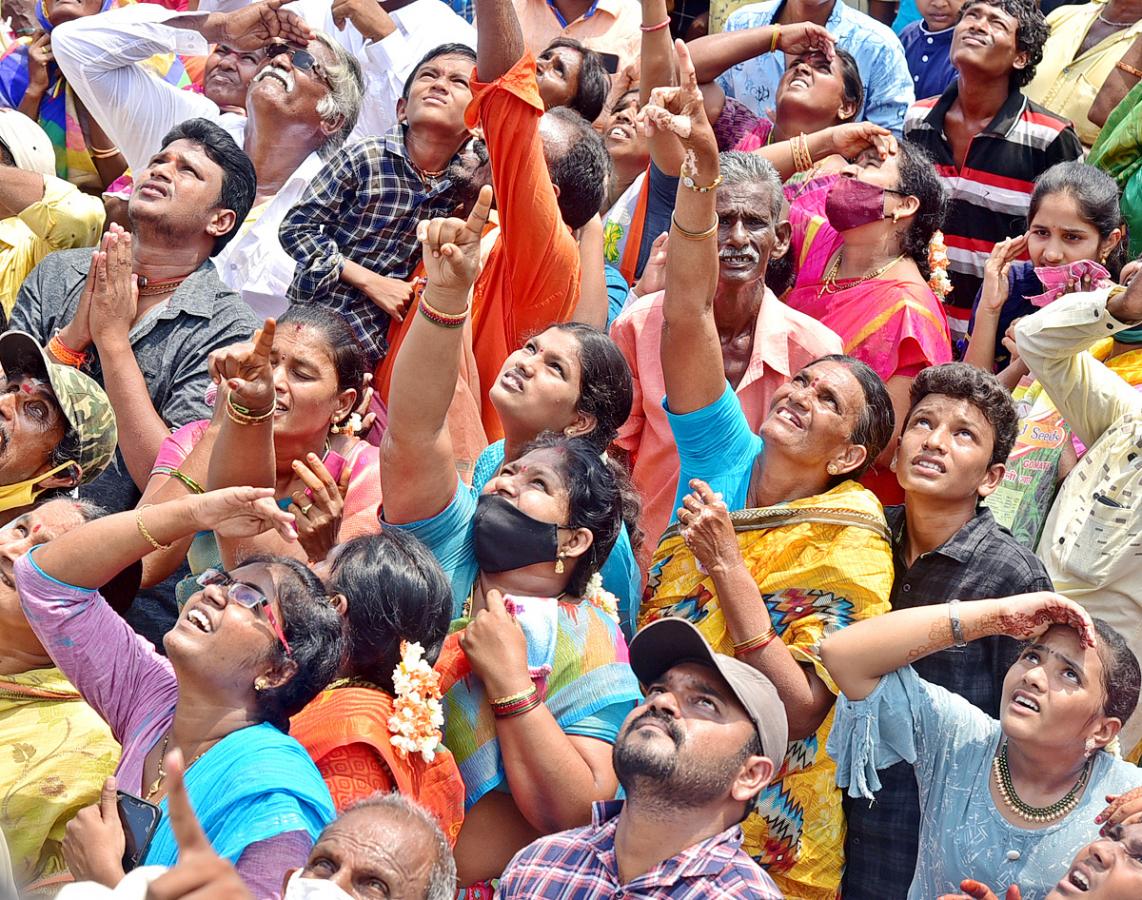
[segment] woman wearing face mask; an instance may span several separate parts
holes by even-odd
[[[609,758],[619,725],[639,694],[633,675],[625,664],[625,642],[591,582],[622,528],[622,496],[613,470],[590,438],[549,435],[526,446],[509,447],[506,461],[478,498],[456,476],[445,416],[457,375],[469,289],[476,275],[479,237],[492,200],[486,187],[467,222],[451,219],[420,223],[428,284],[394,367],[389,426],[382,445],[381,470],[387,489],[383,519],[421,539],[443,564],[464,607],[458,646],[464,656],[440,662],[456,682],[445,698],[445,743],[456,757],[467,788],[468,813],[455,850],[462,884],[470,886],[498,875],[514,853],[540,835],[587,823],[592,801],[612,797],[617,784]],[[576,373],[573,344],[533,346],[517,364],[510,358],[500,388],[524,411],[519,395],[544,390],[535,380]],[[576,416],[575,391],[556,393],[565,415]],[[458,677],[470,666],[472,677]]]
[[[1068,860],[1095,836],[1107,794],[1120,794],[1142,782],[1141,772],[1106,750],[1137,705],[1142,674],[1137,660],[1119,633],[1063,596],[1044,592],[999,599],[924,606],[890,613],[873,623],[858,623],[825,639],[820,656],[843,693],[827,749],[837,763],[837,783],[852,796],[874,799],[879,783],[875,771],[905,759],[915,766],[921,806],[920,854],[909,900],[935,897],[950,890],[968,876],[1001,891],[1016,883],[1028,900],[1041,900],[1067,872]],[[907,663],[913,659],[991,635],[1005,635],[1029,641],[1005,677],[999,722],[939,686],[924,682]]]
[[[411,696],[438,657],[452,617],[452,597],[449,582],[432,554],[415,538],[391,527],[375,535],[362,536],[338,547],[330,557],[328,586],[346,623],[349,647],[336,680],[291,721],[291,734],[303,744],[323,775],[339,812],[377,793],[400,792],[430,811],[453,844],[464,818],[464,785],[450,751],[439,745],[439,724],[403,730],[390,725],[397,708],[423,715],[427,698]],[[418,744],[410,750],[408,740]]]
[[[81,811],[69,825],[63,848],[72,876],[114,886],[122,877],[123,829],[114,806],[115,788],[166,808],[165,754],[177,748],[187,761],[187,790],[214,850],[234,863],[251,892],[268,897],[280,889],[282,871],[303,861],[319,831],[335,815],[329,793],[304,749],[286,733],[288,722],[335,674],[343,652],[342,624],[317,577],[294,559],[255,556],[230,572],[209,570],[165,639],[166,659],[137,635],[106,603],[97,588],[152,550],[206,529],[236,539],[273,527],[286,538],[293,518],[273,505],[270,488],[227,488],[97,519],[37,547],[15,562],[13,576],[27,620],[55,663],[83,696],[107,721],[123,749],[114,781],[103,787],[110,799]],[[165,813],[141,862],[154,865],[173,865],[179,848]]]
[[[943,220],[948,199],[931,162],[923,151],[905,142],[886,154],[876,149],[864,150],[826,189],[805,193],[790,209],[793,238],[790,254],[799,262],[795,284],[785,299],[788,305],[816,318],[841,336],[846,352],[868,364],[887,384],[899,425],[908,409],[910,382],[922,368],[951,360],[950,336],[944,311],[928,282],[929,243]],[[903,502],[902,490],[890,469],[891,451],[883,453],[862,480],[884,504]]]
[[[234,345],[211,354],[210,367],[218,389],[214,419],[191,422],[173,433],[161,447],[140,506],[213,488],[246,483],[273,486],[280,506],[294,516],[299,540],[289,543],[266,533],[243,543],[244,552],[278,553],[313,562],[322,561],[335,544],[378,530],[376,514],[380,503],[377,448],[356,437],[348,425],[364,384],[365,361],[362,347],[341,315],[318,306],[294,306],[275,323],[270,319],[252,342]],[[144,584],[157,584],[188,558],[194,574],[233,558],[237,548],[208,534],[147,556]],[[193,589],[190,578],[179,588],[182,595]]]
[[[692,620],[716,649],[755,666],[775,684],[789,714],[790,747],[780,778],[760,793],[755,810],[744,822],[744,849],[769,871],[786,896],[822,900],[836,898],[843,866],[843,816],[832,764],[823,753],[835,691],[816,654],[822,637],[854,621],[886,612],[892,580],[892,560],[882,509],[873,494],[855,481],[885,446],[893,429],[891,402],[882,382],[865,364],[845,356],[827,356],[810,363],[776,391],[759,435],[752,432],[723,370],[723,355],[711,305],[718,277],[716,192],[705,188],[720,181],[717,145],[705,116],[684,45],[677,50],[683,87],[656,91],[644,113],[657,131],[677,134],[693,165],[678,190],[667,266],[661,363],[666,390],[666,408],[681,463],[676,521],[659,544],[647,581],[652,590],[640,622],[675,615]]]

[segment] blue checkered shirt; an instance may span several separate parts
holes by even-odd
[[[287,213],[279,232],[282,247],[298,263],[287,295],[291,303],[311,303],[329,307],[343,315],[365,347],[370,369],[387,353],[388,315],[362,293],[339,279],[345,259],[383,276],[408,279],[421,259],[416,233],[417,222],[450,213],[454,207],[448,178],[423,180],[406,156],[403,125],[397,125],[384,136],[365,138],[342,147],[312,181],[297,204]]]
[[[519,852],[504,871],[497,894],[499,900],[532,900],[541,896],[545,900],[590,900],[594,898],[641,900],[716,900],[720,898],[750,898],[754,900],[781,900],[782,895],[772,880],[741,848],[743,835],[738,825],[685,849],[624,885],[619,878],[614,842],[622,800],[594,803],[593,824],[541,838]]]

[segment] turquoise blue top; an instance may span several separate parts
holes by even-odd
[[[1142,784],[1142,771],[1100,750],[1095,756],[1091,778],[1076,809],[1055,824],[1031,831],[1006,822],[997,809],[990,793],[993,760],[1001,737],[1000,723],[958,695],[921,679],[910,666],[885,676],[866,699],[852,702],[841,694],[826,749],[837,765],[837,784],[852,796],[872,798],[881,785],[876,772],[902,760],[914,765],[920,798],[921,814],[918,862],[907,900],[931,900],[944,894],[958,894],[962,878],[981,880],[1001,898],[1012,883],[1020,885],[1023,900],[1042,900],[1068,871],[1076,852],[1099,837],[1095,817],[1105,806],[1106,794],[1120,794]]]

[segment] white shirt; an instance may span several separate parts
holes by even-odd
[[[136,4],[68,22],[52,32],[53,55],[73,89],[123,153],[132,172],[141,171],[161,146],[163,137],[176,125],[195,116],[211,120],[228,132],[239,146],[243,147],[247,118],[221,109],[201,94],[175,88],[138,64],[154,54],[174,53],[203,56],[209,51],[206,40],[194,30],[176,28],[164,23],[180,15],[153,4]],[[279,316],[288,306],[285,296],[296,264],[281,247],[276,234],[282,220],[324,163],[315,152],[304,160],[252,224],[240,226],[240,231],[214,260],[223,283],[240,294],[258,316]]]
[[[379,42],[366,39],[348,19],[342,31],[337,28],[331,12],[332,0],[297,0],[284,7],[297,13],[313,28],[325,32],[357,58],[365,73],[365,98],[351,140],[371,135],[385,135],[397,122],[396,104],[401,97],[405,80],[429,50],[446,43],[460,43],[476,49],[476,29],[441,0],[418,0],[390,14],[397,29]],[[228,12],[247,6],[247,0],[201,0],[199,12],[223,11]]]

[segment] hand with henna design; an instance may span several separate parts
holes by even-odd
[[[989,616],[981,623],[982,627],[994,626],[986,633],[993,634],[1003,634],[1026,640],[1040,635],[1052,625],[1064,625],[1076,629],[1083,647],[1094,647],[1096,642],[1093,624],[1089,615],[1083,607],[1059,594],[1051,592],[1034,592],[991,601],[997,606],[994,620]]]

